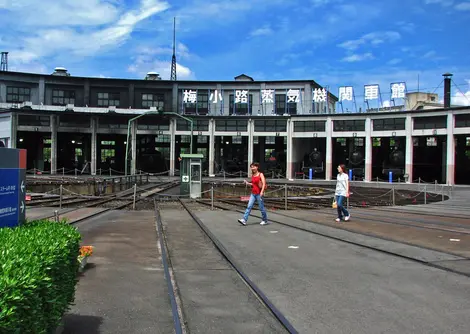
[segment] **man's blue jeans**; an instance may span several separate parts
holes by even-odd
[[[267,217],[266,210],[265,210],[263,198],[259,195],[251,194],[247,207],[244,214],[244,220],[247,221],[255,202],[255,199],[258,203],[259,209],[261,212],[262,216],[262,220],[267,222]]]
[[[347,197],[343,196],[336,195],[336,199],[338,216],[339,219],[343,219],[343,213],[345,217],[349,216],[349,212],[347,210],[344,206],[344,203],[346,198]]]

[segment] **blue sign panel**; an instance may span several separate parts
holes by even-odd
[[[24,187],[24,181],[18,188],[19,182],[19,169],[0,169],[0,227],[13,226],[17,226],[21,210],[24,214],[25,206],[24,201],[20,201],[20,192],[25,190]]]
[[[0,148],[0,227],[13,227],[23,223],[26,217],[25,211],[26,179],[26,150],[21,150],[4,148]]]

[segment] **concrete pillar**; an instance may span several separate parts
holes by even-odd
[[[332,169],[333,171],[332,161],[333,157],[332,146],[333,123],[331,117],[328,117],[326,121],[325,127],[326,135],[326,147],[325,162],[326,166],[325,173],[325,178],[327,181],[331,180],[332,176]]]
[[[217,95],[222,94],[222,100],[220,100],[220,96],[217,97],[217,102],[218,103],[214,104],[215,110],[213,114],[218,116],[220,115],[224,115],[225,113],[225,108],[228,108],[229,104],[228,96],[226,100],[222,91],[222,86],[221,84],[217,84],[216,87],[217,91]]]
[[[38,89],[38,100],[39,104],[45,104],[45,79],[44,77],[40,77]]]
[[[97,139],[98,141],[97,135],[98,121],[98,117],[92,117],[91,120],[91,127],[92,131],[91,138],[91,175],[96,175],[97,167],[97,156],[98,158],[97,151]]]
[[[447,165],[446,172],[446,181],[447,185],[455,185],[455,148],[454,125],[454,116],[451,112],[447,116],[447,134],[446,165]]]
[[[131,175],[135,175],[136,174],[136,170],[137,150],[137,123],[135,120],[131,125],[131,152]]]
[[[365,180],[366,182],[370,182],[372,178],[372,139],[371,135],[372,131],[372,122],[370,118],[368,117],[365,121]]]
[[[178,84],[176,83],[174,83],[172,89],[172,108],[171,112],[181,113],[180,112],[180,110],[178,108]],[[174,166],[174,159],[172,159],[173,163]],[[174,168],[173,169],[174,171]]]
[[[176,146],[176,137],[175,133],[176,129],[176,119],[172,118],[170,121],[170,128],[169,126],[170,132],[170,176],[174,176],[175,174],[175,166],[176,154],[175,150]]]
[[[309,82],[307,85],[306,83],[304,87],[303,104],[303,110],[302,114],[312,114],[313,112],[313,101],[312,90],[312,86]]]
[[[18,118],[18,114],[15,113],[11,113],[11,129],[10,142],[8,146],[11,148],[17,148],[17,136]]]
[[[215,130],[215,120],[210,118],[209,123],[209,134],[210,132],[209,141],[209,176],[214,175],[214,169],[215,165],[214,161],[215,157],[215,138],[214,134]]]
[[[90,100],[91,102],[90,95],[90,83],[88,79],[86,79],[84,85],[84,95],[83,106],[90,106]],[[77,105],[77,102],[76,103]]]
[[[129,95],[128,100],[129,98],[128,103],[130,108],[136,108],[135,103],[135,98],[134,94],[135,88],[134,84],[131,83],[130,85],[129,83],[128,92]]]
[[[247,171],[250,171],[250,165],[254,160],[254,138],[253,134],[254,130],[254,120],[249,118],[248,123],[248,148]]]
[[[292,136],[293,132],[293,123],[291,119],[287,119],[287,153],[286,158],[287,156],[286,167],[286,179],[293,179],[293,148],[293,140]]]
[[[6,84],[2,81],[0,81],[0,103],[6,103],[7,92],[7,88]]]
[[[413,120],[411,116],[412,115],[407,115],[405,125],[406,137],[405,160],[405,172],[408,176],[408,183],[413,183],[413,138],[412,134],[413,128]]]
[[[51,174],[56,174],[57,170],[57,158],[58,136],[58,120],[57,116],[53,115],[50,116],[51,130]]]

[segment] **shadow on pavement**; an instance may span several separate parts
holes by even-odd
[[[66,314],[64,318],[64,327],[63,334],[95,334],[100,333],[99,328],[103,321],[102,317],[91,316],[87,316],[74,314]]]

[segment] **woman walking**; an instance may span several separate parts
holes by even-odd
[[[243,218],[237,220],[239,223],[246,226],[246,223],[256,200],[262,215],[262,220],[260,225],[266,225],[268,224],[266,211],[264,205],[263,198],[266,187],[266,180],[264,174],[260,171],[259,167],[259,163],[254,162],[250,165],[252,176],[251,183],[244,180],[244,184],[252,186],[252,190],[248,204]]]
[[[344,220],[347,221],[350,219],[350,215],[348,211],[344,206],[344,203],[347,197],[349,197],[349,178],[346,172],[346,168],[344,164],[340,164],[337,169],[338,171],[336,187],[335,194],[335,199],[337,207],[338,217],[335,222],[340,222],[344,214]]]

